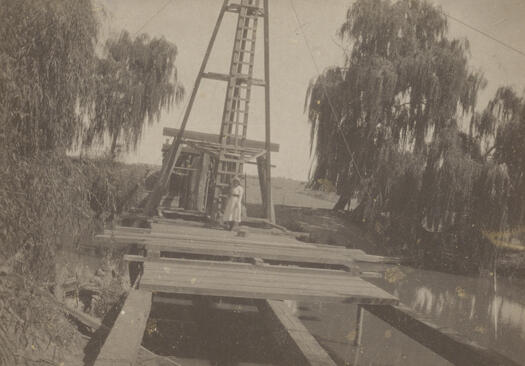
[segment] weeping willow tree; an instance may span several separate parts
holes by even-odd
[[[55,364],[54,356],[38,358],[42,349],[55,350],[57,355],[78,341],[71,326],[56,308],[48,290],[55,282],[55,258],[60,244],[72,246],[70,239],[81,226],[79,222],[86,222],[89,211],[84,211],[87,193],[83,189],[79,171],[64,154],[67,150],[80,140],[82,123],[87,117],[91,104],[97,24],[95,12],[90,0],[1,0],[0,5],[0,270],[0,365],[21,365],[45,362]]]
[[[104,144],[108,138],[110,142],[110,151],[113,156],[120,139],[127,150],[136,148],[142,134],[145,122],[152,123],[159,120],[163,109],[169,110],[174,101],[179,103],[184,95],[184,90],[177,77],[177,71],[175,64],[177,53],[177,47],[163,38],[156,38],[150,39],[145,33],[133,39],[127,32],[123,32],[118,39],[111,39],[106,42],[104,57],[97,60],[96,65],[96,78],[93,115],[88,127],[84,142],[85,146],[96,142]]]
[[[491,113],[495,120],[493,130],[497,131],[494,137],[493,154],[494,160],[506,167],[510,181],[509,220],[514,228],[515,227],[523,224],[525,213],[525,146],[523,142],[525,139],[525,98],[517,95],[514,90],[505,87],[499,89],[494,99],[490,102],[486,113]]]
[[[90,0],[55,1],[41,0],[3,0],[0,9],[0,93],[0,135],[2,151],[28,157],[44,152],[67,149],[77,141],[81,133],[81,124],[90,105],[95,48],[97,33],[97,20]]]
[[[387,234],[402,236],[405,242],[416,244],[421,240],[421,232],[450,234],[453,240],[446,239],[456,247],[462,242],[479,238],[481,230],[502,230],[510,225],[507,205],[516,176],[501,154],[504,145],[507,150],[512,137],[519,141],[518,133],[508,132],[511,128],[519,129],[517,110],[522,107],[507,89],[502,89],[483,113],[475,112],[478,92],[487,85],[483,75],[469,67],[469,45],[467,40],[449,39],[447,32],[447,19],[439,8],[421,0],[358,0],[348,10],[346,19],[338,34],[350,48],[344,67],[332,67],[312,81],[307,91],[306,104],[311,130],[311,146],[316,158],[311,174],[312,184],[321,179],[328,179],[335,184],[341,198],[334,208],[342,209],[352,197],[360,202],[353,213],[362,221],[386,221]]]

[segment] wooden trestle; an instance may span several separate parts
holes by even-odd
[[[107,360],[129,360],[130,348],[137,346],[136,338],[140,339],[149,310],[152,293],[194,295],[201,297],[250,299],[258,301],[261,314],[278,322],[281,328],[288,336],[290,343],[310,365],[336,365],[301,323],[281,301],[286,300],[392,305],[398,304],[398,299],[359,277],[356,262],[361,261],[381,262],[382,257],[370,256],[361,251],[299,242],[291,236],[268,234],[254,228],[246,237],[238,237],[236,233],[207,227],[202,223],[188,223],[181,220],[164,220],[160,223],[151,223],[151,229],[118,227],[96,237],[96,244],[106,247],[129,247],[143,254],[125,255],[125,261],[142,264],[142,272],[136,281],[138,290],[133,290],[123,307],[123,311],[105,344],[120,344],[113,338],[121,336],[123,331],[132,334],[126,347],[104,347],[97,362],[103,366]]]
[[[272,235],[254,229],[247,237],[240,237],[231,232],[207,227],[202,223],[162,219],[152,223],[150,229],[118,227],[98,236],[95,244],[105,247],[128,247],[143,254],[126,254],[124,260],[142,267],[141,273],[132,279],[139,287],[131,292],[94,365],[133,365],[149,313],[152,301],[171,302],[170,293],[205,299],[234,299],[255,301],[259,312],[269,321],[277,324],[288,340],[288,344],[302,357],[305,365],[332,366],[336,364],[282,300],[353,303],[358,305],[356,346],[362,335],[362,311],[368,311],[455,364],[462,365],[492,365],[517,366],[514,361],[489,349],[479,346],[453,331],[442,329],[400,304],[397,298],[363,279],[358,264],[389,262],[388,258],[366,254],[362,251],[300,242],[287,235]]]

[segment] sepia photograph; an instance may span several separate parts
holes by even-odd
[[[0,0],[0,366],[525,366],[525,0]]]

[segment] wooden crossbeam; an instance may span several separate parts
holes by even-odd
[[[461,335],[457,332],[451,329],[447,329],[437,326],[421,315],[404,306],[378,305],[363,305],[364,309],[379,318],[431,350],[455,365],[468,366],[518,366],[519,364],[505,356],[498,353],[493,350],[483,347]]]
[[[219,135],[215,134],[193,131],[186,130],[184,132],[183,139],[194,140],[199,140],[217,143],[219,142]],[[244,145],[245,147],[259,149],[265,149],[266,145],[264,141],[260,141],[256,140],[246,139]],[[180,130],[173,128],[165,127],[163,130],[163,136],[173,137],[177,136]],[[279,152],[279,144],[273,142],[270,146],[270,150],[273,152]]]
[[[93,366],[130,366],[136,364],[137,353],[140,346],[148,317],[150,312],[152,300],[152,296],[151,292],[132,289],[126,299],[121,311],[106,340]]]
[[[259,310],[269,321],[277,327],[280,334],[284,333],[288,340],[287,344],[295,348],[296,354],[303,359],[300,364],[314,366],[336,366],[336,364],[302,323],[292,312],[283,301],[273,300],[267,300],[259,306]]]
[[[230,75],[212,72],[207,72],[203,74],[203,77],[209,79],[223,81],[228,81],[232,78],[235,77]],[[247,81],[248,82],[255,86],[265,86],[265,84],[263,80],[258,79],[254,79],[246,77]],[[241,76],[237,76],[238,80],[243,78]]]

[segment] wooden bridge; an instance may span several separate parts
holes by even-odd
[[[94,365],[133,365],[144,333],[152,302],[173,302],[172,294],[196,297],[207,303],[213,299],[253,300],[257,305],[256,310],[270,322],[275,323],[288,340],[289,344],[303,360],[305,365],[335,365],[334,361],[283,302],[289,300],[320,302],[337,302],[358,305],[355,343],[359,345],[362,332],[362,314],[366,310],[408,335],[453,363],[460,365],[517,365],[512,360],[467,340],[456,333],[442,329],[400,305],[397,298],[366,281],[359,265],[386,262],[389,258],[368,255],[362,251],[301,242],[288,235],[269,234],[268,230],[252,229],[238,233],[210,227],[204,223],[179,220],[157,219],[152,222],[150,229],[118,227],[98,236],[96,244],[103,247],[126,248],[125,260],[141,270],[129,274],[135,286],[129,294],[118,317]]]
[[[151,224],[151,229],[118,227],[97,237],[97,244],[106,247],[124,247],[135,254],[125,254],[125,260],[131,263],[139,263],[141,273],[131,273],[131,280],[136,283],[136,288],[131,291],[113,328],[94,365],[132,365],[144,332],[152,301],[152,293],[194,295],[219,298],[258,300],[259,311],[280,324],[307,364],[316,365],[336,365],[328,355],[301,323],[284,304],[282,300],[291,300],[379,305],[398,305],[397,298],[359,277],[357,262],[380,262],[385,258],[368,255],[362,251],[300,242],[288,235],[269,234],[264,230],[252,229],[243,237],[237,233],[208,227],[203,223],[164,219]],[[154,296],[153,301],[163,298]],[[122,344],[123,337],[127,341]]]

